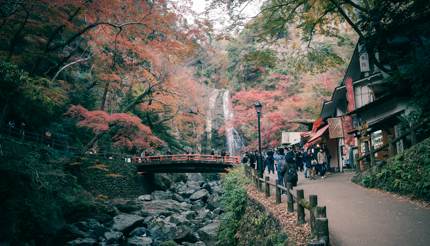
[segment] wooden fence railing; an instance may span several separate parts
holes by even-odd
[[[388,143],[381,146],[375,149],[374,149],[373,145],[369,144],[369,152],[366,153],[361,156],[357,157],[356,160],[358,162],[363,161],[368,158],[371,167],[375,165],[375,154],[388,148],[391,157],[392,156],[394,155],[395,144],[408,136],[411,136],[411,144],[412,146],[416,144],[417,142],[417,136],[416,131],[418,130],[427,124],[430,120],[430,119],[425,119],[418,124],[414,125],[407,130],[406,132],[395,138],[389,141],[388,142]]]
[[[278,181],[272,182],[269,177],[262,178],[258,176],[257,171],[245,165],[245,175],[253,181],[258,191],[264,192],[266,197],[271,197],[271,187],[275,187],[275,200],[276,204],[282,203],[281,196],[282,192],[287,194],[287,208],[288,212],[294,212],[294,204],[296,204],[297,220],[298,224],[306,224],[305,213],[306,208],[309,212],[309,222],[313,238],[308,244],[308,246],[325,246],[329,245],[329,232],[328,221],[326,213],[326,206],[318,206],[318,196],[313,194],[309,195],[309,200],[306,200],[304,196],[304,191],[301,189],[296,190],[296,194],[293,194],[291,183],[287,183],[287,187],[278,184]]]

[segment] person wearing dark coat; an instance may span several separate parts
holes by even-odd
[[[251,168],[255,169],[256,165],[255,166],[257,159],[257,158],[255,154],[256,153],[251,152],[250,154],[249,152],[249,163]]]
[[[271,150],[270,149],[267,153],[267,156],[264,162],[265,166],[265,169],[266,167],[269,173],[270,175],[270,173],[274,173],[275,170],[274,165],[275,160],[274,159],[274,152]]]
[[[291,183],[293,187],[297,186],[298,179],[296,162],[294,152],[290,149],[289,148],[285,156],[286,163],[287,169],[284,177],[285,179],[285,183]]]

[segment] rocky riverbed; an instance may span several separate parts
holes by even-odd
[[[215,245],[220,222],[219,218],[223,211],[220,207],[219,201],[221,193],[221,186],[220,181],[205,181],[201,175],[194,174],[188,176],[187,180],[173,183],[167,189],[154,191],[150,194],[142,195],[134,199],[125,199],[115,200],[110,202],[114,210],[111,217],[100,219],[92,218],[67,225],[61,232],[67,245],[168,245]]]

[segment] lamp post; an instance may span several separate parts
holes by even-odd
[[[260,120],[261,116],[262,104],[261,103],[257,101],[254,105],[257,113],[258,135],[258,147],[259,155],[257,159],[257,166],[259,173],[260,176],[262,176],[263,172],[262,158],[261,143],[261,129]]]

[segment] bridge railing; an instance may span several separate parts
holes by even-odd
[[[196,161],[209,161],[225,163],[232,164],[239,164],[240,162],[240,157],[234,156],[225,156],[215,155],[193,154],[178,154],[176,155],[167,155],[151,156],[141,157],[143,158],[138,157],[137,162],[139,163],[143,163],[147,162],[148,163],[160,161],[185,161],[189,160]],[[133,160],[134,163],[137,160]]]

